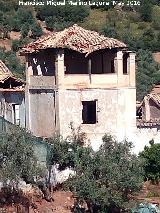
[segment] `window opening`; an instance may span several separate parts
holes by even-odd
[[[95,101],[82,101],[83,108],[82,112],[82,116],[83,124],[95,124],[97,121],[97,108],[96,110],[97,106],[96,108],[97,104],[97,100],[93,100]]]

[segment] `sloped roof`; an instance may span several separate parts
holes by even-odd
[[[146,96],[150,99],[152,99],[160,108],[160,94],[152,93],[150,94],[149,94]]]
[[[9,77],[13,77],[13,74],[11,72],[4,63],[0,60],[0,82],[2,82],[9,78]]]
[[[153,102],[154,100],[154,104],[155,102],[157,106],[160,107],[160,93],[149,93],[151,94],[147,94],[139,105],[137,105],[139,109],[141,107],[144,102],[145,99],[150,100],[150,98]]]
[[[109,48],[109,49],[114,48],[123,48],[127,46],[122,42],[115,39],[106,37],[94,31],[87,30],[75,24],[71,27],[67,28],[62,31],[58,32],[55,32],[47,36],[44,36],[38,39],[38,40],[27,45],[22,48],[21,53],[25,54],[26,53],[30,53],[37,52],[42,49],[51,48],[66,48],[71,49],[77,51],[81,53],[85,53],[87,57],[87,55],[97,50]]]
[[[10,78],[16,82],[23,84],[24,84],[24,81],[20,79],[17,79],[8,68],[0,59],[0,83],[4,83],[6,80]]]

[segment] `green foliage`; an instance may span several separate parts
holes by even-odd
[[[41,28],[39,24],[35,23],[33,24],[32,24],[30,28],[32,33],[31,37],[35,39],[35,38],[40,37],[43,33]]]
[[[48,165],[59,164],[59,169],[62,170],[67,167],[71,167],[76,171],[76,175],[71,177],[65,184],[65,187],[73,192],[77,198],[77,202],[74,209],[74,212],[83,212],[79,205],[83,203],[86,203],[90,211],[94,213],[101,212],[101,213],[106,212],[112,207],[123,208],[125,204],[129,201],[129,196],[140,189],[143,181],[143,168],[142,170],[143,161],[136,156],[131,153],[132,144],[125,141],[123,143],[119,143],[110,136],[106,135],[103,138],[103,143],[98,152],[94,152],[91,147],[83,147],[85,136],[80,130],[81,129],[75,130],[72,127],[72,133],[71,137],[67,138],[66,140],[62,140],[62,138],[50,138],[45,141],[51,146],[50,153],[48,160]]]
[[[152,9],[152,19],[153,25],[155,28],[155,29],[159,30],[160,28],[160,6],[154,6]]]
[[[15,50],[15,52],[19,50],[19,46],[21,45],[21,41],[17,40],[13,40],[12,43],[12,48],[14,52]]]
[[[28,133],[24,130],[23,130],[16,127],[9,131],[0,135],[0,170],[1,168],[0,177],[0,181],[8,185],[8,181],[12,184],[17,183],[21,177],[28,181],[33,181],[33,177],[37,175],[40,171],[39,167],[38,166],[37,161],[34,155],[33,145],[32,145],[34,138]]]
[[[151,17],[152,5],[152,0],[141,0],[141,2],[140,13],[143,20],[144,21],[151,21]]]
[[[148,50],[153,51],[159,51],[158,46],[159,48],[159,42],[158,31],[155,30],[154,24],[150,22],[146,22],[141,18],[139,13],[135,11],[118,11],[115,9],[111,9],[113,10],[108,10],[106,14],[106,23],[103,27],[101,31],[107,36],[109,37],[113,37],[118,39],[121,40],[127,44],[130,50],[137,51],[140,49]],[[159,6],[153,6],[152,4],[153,9],[155,7],[157,8]],[[156,16],[155,14],[155,18],[156,20]]]
[[[156,145],[153,140],[150,144],[150,146],[145,146],[144,151],[143,150],[140,154],[140,157],[145,160],[144,170],[145,172],[145,177],[153,182],[159,182],[160,178],[160,144],[157,143]]]
[[[138,59],[137,67],[138,67],[136,75],[137,89],[137,98],[138,100],[142,100],[145,95],[152,89],[153,85],[154,84],[160,82],[160,67],[153,59],[152,54],[150,51],[140,50],[137,53],[137,61]]]
[[[146,197],[148,198],[155,197],[159,197],[159,196],[158,192],[157,192],[152,191],[148,192]]]
[[[80,128],[76,129],[75,130],[71,122],[70,126],[71,130],[71,136],[64,140],[60,137],[49,138],[45,140],[48,145],[49,143],[50,147],[50,153],[48,153],[48,157],[47,162],[48,165],[59,164],[59,169],[62,170],[66,168],[67,166],[70,167],[75,167],[75,158],[76,160],[75,153],[76,153],[80,152],[77,150],[79,150],[83,151],[84,149],[82,147],[86,138],[85,134],[83,132],[82,133]]]
[[[22,27],[24,24],[28,24],[30,25],[34,23],[35,21],[34,16],[33,18],[32,11],[30,9],[20,8],[18,8],[18,10],[11,13],[10,12],[6,13],[4,13],[2,17],[3,21],[2,23],[7,29],[16,31],[20,31]]]
[[[46,24],[49,29],[60,30],[64,28],[65,27],[69,26],[74,23],[81,22],[85,19],[84,18],[88,16],[89,14],[89,8],[86,6],[72,6],[68,4],[66,4],[64,8],[64,6],[45,6],[37,7],[37,17],[41,20],[45,20],[46,22]]]
[[[125,202],[128,202],[129,199],[128,194],[132,194],[134,192],[139,190],[141,186],[143,178],[142,177],[143,172],[142,167],[142,163],[135,155],[131,154],[131,144],[126,141],[122,143],[118,143],[111,137],[106,135],[103,139],[104,143],[103,144],[98,152],[94,152],[90,147],[83,147],[78,143],[76,138],[72,137],[72,140],[68,140],[69,143],[63,141],[59,142],[54,141],[53,145],[55,151],[52,156],[52,162],[63,162],[63,165],[73,167],[76,172],[76,176],[70,178],[66,185],[78,198],[77,201],[77,206],[82,202],[86,202],[90,211],[93,212],[109,212],[109,208],[113,206],[119,208],[123,208]]]
[[[30,42],[30,39],[26,38],[22,39],[24,38],[22,37],[18,40],[13,40],[12,43],[12,50],[15,52],[19,51],[20,47],[21,48],[26,44]]]
[[[105,25],[105,27],[103,28],[103,32],[107,37],[116,38],[118,36],[116,30],[114,26],[110,24],[109,24]]]
[[[4,2],[1,0],[0,2],[2,1],[2,6],[0,10],[0,22],[1,28],[4,32],[5,30],[9,31],[13,30],[14,31],[21,31],[23,39],[24,38],[29,35],[28,34],[29,30],[33,29],[32,30],[32,37],[35,38],[41,35],[42,35],[42,31],[41,27],[37,24],[37,21],[34,16],[34,8],[32,7],[22,7],[18,6],[17,2],[15,1],[12,3],[8,0],[8,5]]]
[[[15,52],[11,51],[6,52],[4,49],[0,49],[0,60],[2,60],[6,65],[13,73],[14,75],[15,73],[15,76],[22,78],[24,78],[24,73],[25,67],[23,64],[22,66],[19,60],[18,60]]]
[[[26,23],[27,24],[22,25],[21,30],[21,35],[23,38],[27,37],[30,29],[30,25]]]

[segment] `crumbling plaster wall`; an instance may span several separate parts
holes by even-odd
[[[53,135],[55,131],[55,109],[54,92],[40,92],[40,89],[39,92],[35,91],[30,91],[29,98],[29,117],[30,123],[29,121],[30,127],[30,129],[33,134],[37,136],[49,137],[53,136]]]
[[[72,121],[75,128],[81,127],[81,131],[86,133],[88,139],[91,144],[95,150],[98,148],[102,141],[102,137],[103,137],[105,133],[111,134],[116,137],[120,141],[127,137],[129,131],[133,131],[136,126],[136,120],[135,116],[136,112],[136,108],[135,104],[136,94],[135,88],[125,88],[121,89],[105,89],[75,90],[59,90],[59,115],[60,135],[66,136],[70,134],[70,130],[69,126]],[[98,122],[95,124],[82,124],[82,101],[91,101],[96,99],[98,100],[98,106],[97,110],[98,118]]]

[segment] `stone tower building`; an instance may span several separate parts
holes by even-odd
[[[120,140],[124,139],[134,131],[136,127],[136,99],[135,76],[135,54],[129,51],[124,43],[112,38],[108,38],[98,34],[97,32],[87,30],[75,25],[67,29],[47,35],[24,47],[20,53],[26,55],[26,122],[27,128],[37,136],[48,137],[52,136],[56,132],[64,136],[70,135],[70,130],[69,126],[72,121],[74,128],[80,127],[82,132],[86,133],[87,137],[95,147],[99,144],[103,135],[107,133],[114,135]]]

